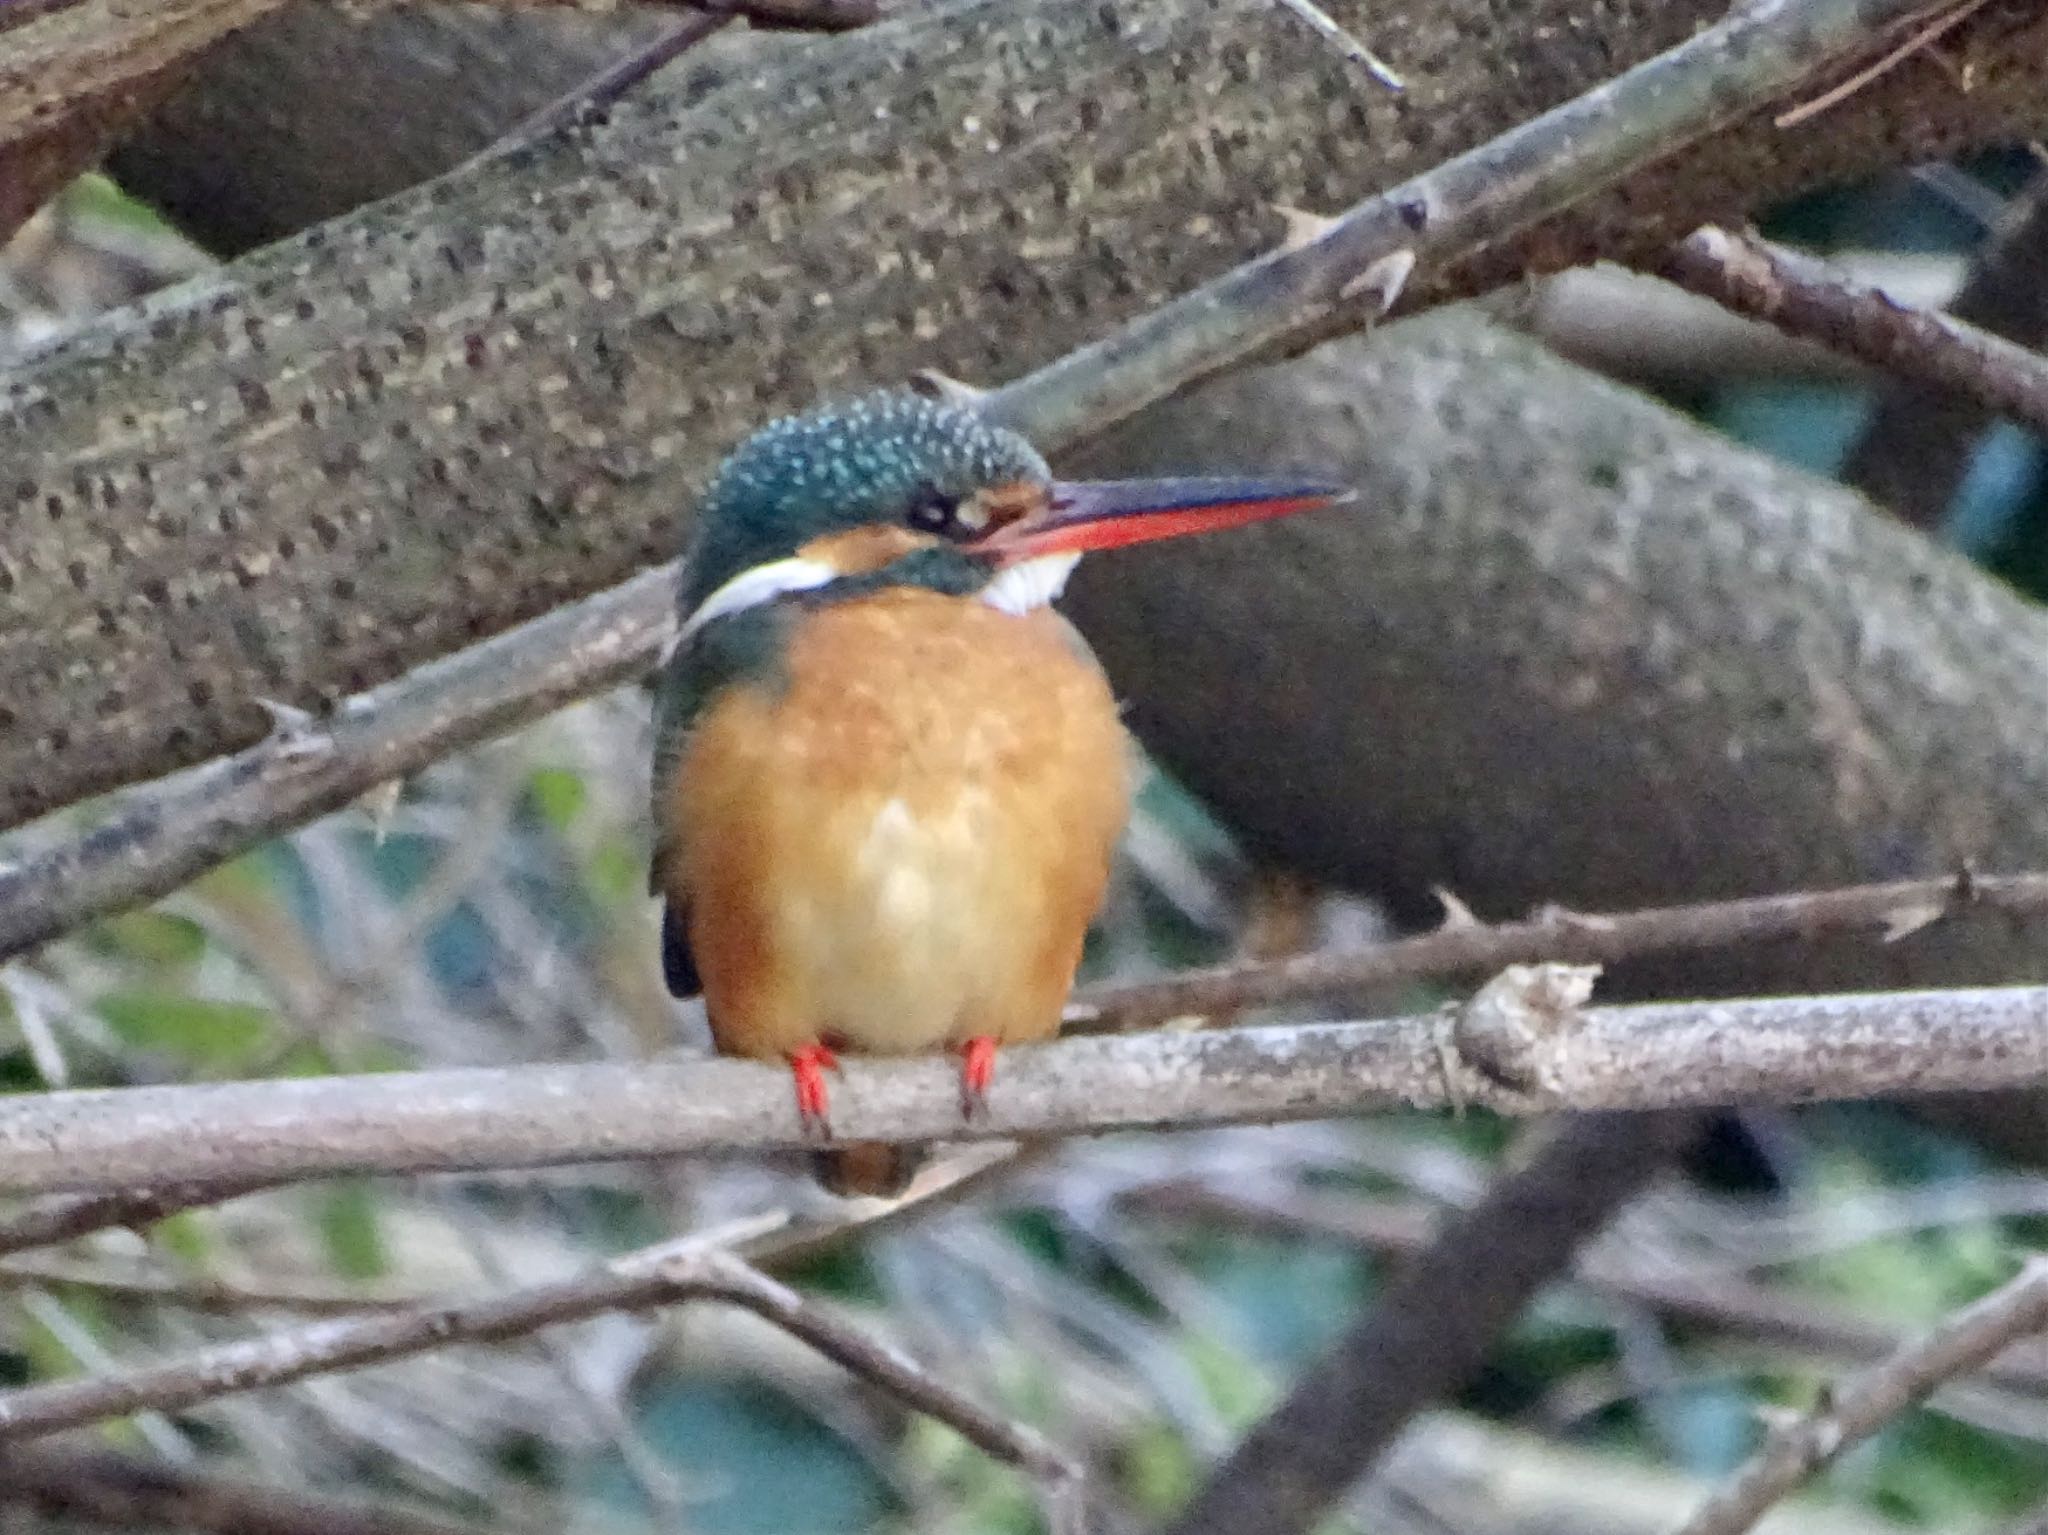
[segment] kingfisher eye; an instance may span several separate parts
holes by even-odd
[[[955,538],[966,530],[960,515],[961,501],[927,486],[912,503],[907,518],[909,525],[917,530]]]

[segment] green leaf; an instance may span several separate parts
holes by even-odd
[[[542,768],[532,773],[528,785],[528,793],[536,812],[558,831],[567,830],[582,813],[588,802],[587,788],[580,774],[561,768]]]
[[[125,957],[162,965],[187,965],[195,962],[204,955],[208,941],[204,930],[191,919],[157,911],[139,911],[110,918],[98,925],[95,938]]]
[[[197,1211],[175,1212],[152,1225],[149,1234],[150,1240],[180,1262],[197,1270],[204,1270],[209,1264],[214,1244],[206,1223]]]
[[[248,1064],[269,1048],[274,1040],[273,1020],[268,1010],[254,1004],[218,1001],[153,992],[115,992],[98,999],[97,1011],[125,1042],[199,1067],[231,1067]]]
[[[389,1256],[382,1237],[377,1204],[370,1184],[349,1181],[322,1192],[317,1201],[316,1222],[330,1261],[339,1276],[360,1281],[384,1277],[389,1271]]]

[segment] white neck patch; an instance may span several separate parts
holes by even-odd
[[[1079,552],[1061,552],[1024,560],[1001,570],[979,594],[980,600],[1002,612],[1020,616],[1049,605],[1058,597],[1081,556]]]
[[[681,627],[675,645],[679,649],[711,622],[793,592],[813,590],[840,579],[846,574],[827,562],[797,556],[768,562],[746,570],[728,580],[704,599]],[[1024,560],[1000,570],[978,595],[979,600],[1004,613],[1021,616],[1051,604],[1059,595],[1081,556],[1076,552],[1063,552]]]
[[[840,578],[843,573],[827,562],[792,556],[753,567],[734,576],[705,598],[682,626],[677,643],[686,645],[701,629],[717,619],[769,601],[792,592],[816,589]]]

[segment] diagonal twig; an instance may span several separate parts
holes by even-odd
[[[2040,432],[2048,433],[2048,357],[1947,315],[1900,304],[1879,290],[1859,286],[1819,262],[1773,247],[1762,240],[1709,226],[1684,239],[1661,269],[1661,275],[1728,308],[1903,376],[1946,388]]]
[[[1784,941],[1813,941],[1829,935],[1868,931],[1893,941],[1975,908],[2015,915],[2048,911],[2048,875],[1984,876],[1966,873],[1946,879],[1913,880],[1601,914],[1553,910],[1521,922],[1486,924],[1461,917],[1429,933],[1370,946],[1185,971],[1160,979],[1087,988],[1068,1007],[1068,1026],[1081,1031],[1124,1030],[1153,1026],[1179,1017],[1204,1016],[1375,986],[1490,972],[1511,964],[1553,961],[1580,964],[1611,964],[1648,955]]]
[[[600,1315],[707,1299],[750,1310],[906,1405],[955,1429],[974,1446],[1023,1472],[1042,1490],[1056,1535],[1080,1535],[1085,1529],[1082,1476],[1078,1463],[1029,1428],[989,1412],[904,1353],[875,1339],[724,1249],[737,1233],[702,1234],[640,1250],[573,1279],[506,1290],[492,1295],[320,1323],[214,1347],[110,1375],[42,1384],[0,1394],[0,1447],[140,1411],[176,1412],[228,1396],[467,1343],[498,1342]],[[751,1235],[764,1252],[774,1254],[773,1235],[756,1221]]]
[[[79,1196],[55,1196],[0,1219],[0,1257],[59,1244],[90,1233],[116,1227],[142,1228],[186,1209],[222,1203],[272,1186],[273,1179],[226,1179],[201,1183],[156,1184]]]
[[[2035,1258],[2011,1282],[1951,1316],[1922,1339],[1828,1391],[1812,1412],[1770,1430],[1760,1451],[1680,1529],[1677,1535],[1742,1535],[1790,1491],[1950,1381],[1981,1366],[2018,1339],[2048,1328],[2048,1259]]]
[[[833,1090],[832,1127],[844,1139],[901,1142],[1008,1139],[1325,1117],[1405,1106],[1486,1108],[1510,1114],[1678,1108],[1990,1090],[2048,1084],[2048,986],[1609,1007],[1502,1007],[1517,987],[1496,982],[1458,1010],[1381,1021],[1071,1038],[1008,1050],[986,1112],[962,1122],[954,1071],[940,1059],[850,1061]],[[542,1065],[49,1093],[13,1098],[0,1107],[0,1189],[19,1193],[120,1188],[149,1179],[299,1178],[354,1172],[449,1171],[816,1146],[796,1110],[784,1069],[742,1059],[672,1057],[648,1061]]]
[[[1719,24],[1589,93],[1356,206],[1312,240],[1254,261],[987,397],[987,410],[1052,451],[1109,426],[1161,397],[1281,344],[1295,348],[1377,318],[1377,306],[1359,302],[1355,286],[1395,257],[1448,264],[1771,101],[1814,72],[1864,51],[1875,36],[1935,9],[1927,0],[1771,0],[1741,8]],[[668,633],[675,568],[668,565],[352,699],[337,719],[124,795],[109,823],[82,835],[64,832],[0,864],[0,962],[89,921],[160,896],[268,837],[349,802],[379,783],[647,668]]]

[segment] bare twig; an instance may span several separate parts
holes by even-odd
[[[878,1342],[719,1247],[731,1234],[693,1237],[640,1250],[575,1279],[504,1291],[496,1295],[319,1324],[216,1347],[114,1375],[33,1386],[0,1395],[0,1442],[12,1443],[142,1410],[175,1412],[223,1397],[465,1343],[502,1341],[602,1314],[701,1300],[722,1301],[756,1313],[906,1405],[954,1428],[974,1446],[1031,1476],[1045,1493],[1056,1533],[1074,1535],[1085,1527],[1081,1517],[1082,1480],[1078,1465],[1032,1430],[989,1413],[901,1352]]]
[[[1751,6],[1593,91],[1352,209],[1315,239],[1256,260],[988,397],[987,410],[1051,451],[1113,424],[1153,401],[1280,343],[1295,347],[1378,318],[1354,291],[1392,258],[1448,263],[1609,184],[1628,171],[1694,141],[1830,64],[1859,53],[1879,31],[1925,14],[1929,0],[1775,0]],[[352,701],[333,728],[316,728],[306,741],[275,740],[128,795],[110,823],[84,836],[62,836],[0,869],[0,961],[92,920],[157,897],[272,834],[326,812],[440,755],[646,668],[667,632],[674,567],[664,567],[417,671]]]
[[[508,148],[529,143],[582,118],[584,114],[606,109],[661,68],[723,28],[738,16],[740,7],[716,8],[707,6],[649,44],[634,51],[558,99],[535,110],[480,153],[480,158],[503,152]]]
[[[1809,338],[1891,371],[1949,389],[2042,432],[2048,432],[2048,358],[1949,316],[1901,305],[1879,290],[1860,287],[1818,263],[1771,247],[1760,240],[1709,226],[1696,231],[1678,246],[1661,274],[1732,309],[1767,321],[1792,334]]]
[[[395,1297],[332,1287],[247,1286],[226,1281],[145,1271],[123,1272],[101,1265],[54,1260],[16,1258],[0,1262],[0,1287],[35,1286],[72,1286],[108,1299],[169,1304],[197,1311],[242,1314],[253,1311],[274,1310],[314,1314],[343,1314],[395,1310],[418,1303],[416,1297]]]
[[[1069,1026],[1084,1030],[1144,1028],[1178,1017],[1203,1016],[1374,986],[1491,972],[1508,965],[1544,961],[1605,965],[1659,953],[1814,939],[1864,929],[1894,940],[1976,907],[2015,915],[2048,910],[2048,875],[1963,875],[1605,914],[1547,911],[1527,921],[1497,924],[1452,920],[1431,933],[1374,946],[1187,971],[1159,980],[1089,988],[1069,1007]]]
[[[741,1306],[779,1327],[909,1407],[950,1426],[977,1448],[1030,1476],[1042,1491],[1052,1535],[1085,1535],[1084,1485],[1080,1465],[1029,1428],[989,1413],[901,1352],[848,1325],[786,1286],[724,1252],[708,1251],[690,1261],[697,1295]]]
[[[1397,92],[1405,90],[1406,84],[1400,75],[1311,0],[1280,0],[1281,4],[1298,15],[1354,62],[1362,66],[1373,79],[1388,89]]]
[[[1195,1126],[1319,1117],[1392,1107],[1466,1104],[1518,1115],[1572,1109],[1647,1109],[1996,1089],[2048,1083],[2048,986],[1584,1009],[1530,1045],[1530,1059],[1477,1071],[1443,1047],[1456,1036],[1456,1015],[1196,1033],[1169,1032],[1071,1039],[1009,1050],[987,1112],[962,1123],[953,1071],[942,1061],[866,1059],[850,1063],[833,1093],[833,1126],[844,1139],[918,1142],[1070,1135],[1118,1128]],[[797,1115],[785,1070],[748,1060],[671,1058],[646,1062],[551,1065],[48,1093],[0,1103],[0,1189],[18,1192],[122,1188],[152,1176],[194,1181],[504,1167],[814,1145]]]
[[[2048,1327],[2048,1260],[2034,1259],[2010,1283],[1952,1316],[1923,1339],[1827,1392],[1813,1412],[1771,1430],[1757,1454],[1683,1526],[1678,1535],[1741,1535],[1792,1489],[1948,1382],[1984,1364],[2016,1340]]]
[[[161,1465],[109,1451],[71,1451],[38,1448],[0,1450],[0,1505],[26,1509],[45,1517],[102,1527],[189,1531],[196,1535],[483,1535],[477,1527],[391,1506],[347,1501],[278,1488],[263,1487]],[[511,1535],[499,1525],[492,1535]]]
[[[165,894],[273,834],[350,803],[375,785],[408,775],[453,751],[636,675],[649,664],[673,625],[674,567],[664,567],[429,665],[346,703],[332,718],[285,731],[237,755],[181,773],[131,794],[108,821],[83,834],[65,836],[0,873],[0,962],[90,920]]]
[[[140,1228],[187,1209],[221,1203],[270,1186],[272,1180],[230,1179],[211,1182],[162,1185],[115,1190],[81,1196],[59,1196],[39,1202],[0,1220],[0,1257],[62,1243],[93,1232],[116,1227]]]

